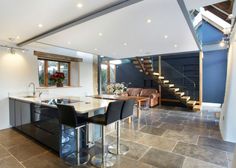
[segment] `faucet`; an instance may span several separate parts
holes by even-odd
[[[33,96],[36,96],[36,90],[35,83],[34,82],[30,82],[28,86],[29,88],[32,84],[33,86]]]

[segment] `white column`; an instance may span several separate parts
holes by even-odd
[[[232,165],[232,168],[235,168],[236,166],[236,149],[235,147],[234,157]]]
[[[220,122],[220,129],[224,140],[232,142],[236,142],[236,42],[231,42],[231,44],[228,55],[228,60],[227,75],[226,86],[225,97],[221,115]],[[216,75],[218,74],[213,74]]]

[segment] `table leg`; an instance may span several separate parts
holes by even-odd
[[[140,118],[141,114],[140,107],[141,109],[141,103],[142,102],[138,101],[137,112],[137,118]]]
[[[132,122],[132,118],[130,116],[128,119],[128,123],[130,124]]]

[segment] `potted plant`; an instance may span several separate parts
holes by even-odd
[[[63,82],[65,78],[65,77],[64,73],[60,72],[55,72],[51,77],[50,79],[55,83],[57,87],[63,87]]]
[[[107,86],[107,93],[110,94],[120,95],[121,94],[125,91],[126,91],[126,86],[125,88],[124,84],[120,83],[114,83],[116,84],[111,84]]]

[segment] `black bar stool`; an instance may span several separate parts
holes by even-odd
[[[85,164],[89,161],[90,157],[88,153],[87,146],[87,137],[86,133],[87,125],[87,116],[79,115],[76,112],[74,106],[65,105],[57,104],[57,105],[59,112],[59,121],[61,125],[61,139],[60,144],[61,142],[60,153],[60,157],[62,158],[70,164],[75,165],[80,165]]]
[[[114,165],[113,159],[115,161],[114,156],[113,156],[105,155],[105,126],[116,122],[118,128],[121,112],[124,102],[125,101],[117,101],[109,103],[107,110],[105,114],[102,114],[91,117],[87,120],[89,123],[101,125],[102,127],[102,156],[101,154],[96,155],[92,158],[91,162],[94,166],[101,167],[110,167]],[[110,159],[106,159],[107,156],[110,157],[108,158]],[[116,137],[119,138],[118,136]],[[118,133],[116,134],[118,135]],[[117,147],[119,147],[118,145]]]
[[[113,144],[108,147],[108,151],[113,154],[120,154],[124,155],[129,151],[129,147],[127,145],[121,144],[120,145],[120,125],[118,125],[119,127],[117,127],[118,133],[117,137],[118,137],[117,145]],[[124,120],[128,118],[133,116],[133,110],[135,102],[135,100],[134,99],[130,99],[125,101],[123,106],[120,118],[120,120]],[[117,149],[116,145],[117,146],[119,147]]]

